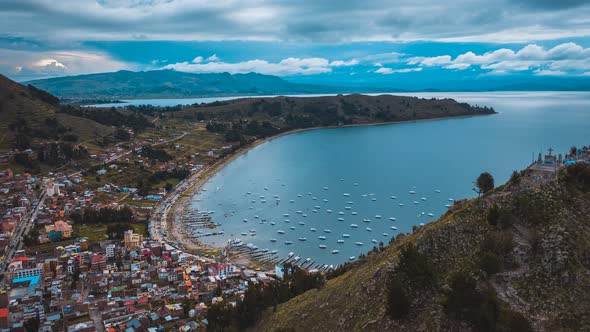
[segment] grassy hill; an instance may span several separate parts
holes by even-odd
[[[60,106],[57,98],[43,91],[30,86],[24,86],[11,80],[0,74],[0,151],[10,150],[14,145],[18,135],[25,136],[29,139],[31,144],[47,141],[61,140],[66,135],[78,135],[80,143],[91,139],[97,134],[100,136],[107,135],[112,132],[111,128],[91,120],[59,113]]]
[[[460,201],[437,221],[419,228],[412,234],[401,236],[380,252],[371,254],[361,264],[330,280],[322,288],[309,291],[263,313],[256,330],[261,331],[525,331],[589,331],[590,294],[590,167],[578,165],[561,172],[559,178],[541,184],[537,175],[525,170],[505,185],[492,191],[480,200],[474,199]],[[404,317],[392,319],[392,311]],[[415,248],[415,253],[408,249],[410,244]]]
[[[63,99],[102,99],[167,98],[232,95],[242,94],[251,95],[314,93],[335,91],[335,88],[311,85],[290,83],[278,77],[253,73],[232,75],[228,73],[197,74],[167,70],[146,71],[136,72],[122,70],[117,72],[61,77],[31,81],[27,83],[49,92]]]

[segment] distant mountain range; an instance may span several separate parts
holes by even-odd
[[[101,99],[166,98],[199,97],[206,96],[239,95],[264,95],[287,94],[331,93],[341,92],[340,88],[336,87],[291,83],[278,77],[253,73],[243,74],[216,73],[198,74],[166,70],[133,72],[124,70],[116,72],[52,78],[31,81],[26,83],[47,91],[63,99]],[[345,92],[356,92],[357,89],[347,88]]]
[[[405,82],[397,80],[393,83],[375,82],[375,87],[365,85],[355,86],[344,83],[330,82],[334,85],[324,85],[297,83],[291,82],[276,76],[253,73],[244,74],[212,73],[195,74],[170,70],[141,71],[136,72],[123,70],[117,72],[103,73],[42,79],[25,82],[50,93],[62,99],[97,99],[110,100],[117,99],[172,98],[248,95],[275,95],[333,93],[360,93],[438,91],[590,91],[590,78],[535,77],[531,78],[517,77],[492,77],[475,81],[468,80],[444,82]]]

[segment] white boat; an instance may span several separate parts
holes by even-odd
[[[332,210],[328,209],[325,211],[328,213],[332,213]]]
[[[305,241],[308,239],[305,237],[301,237],[297,240],[301,241]]]
[[[389,236],[388,233],[383,233],[383,236],[388,237]]]
[[[326,245],[320,244],[319,247],[321,249],[325,249],[328,247]]]
[[[242,236],[246,236],[249,235],[245,232],[241,233]]]
[[[396,218],[394,217],[390,217],[389,220],[394,221],[396,221]]]
[[[445,207],[449,208],[453,205],[448,204],[446,204]]]
[[[397,230],[397,227],[393,226],[391,226],[390,229],[395,230]]]
[[[316,209],[312,210],[312,212],[317,213],[318,211],[319,210],[314,210]]]
[[[305,223],[303,222],[298,222],[299,225],[305,225]]]
[[[318,230],[314,228],[310,228],[310,231],[314,232]]]
[[[422,226],[426,225],[423,223],[418,224],[421,226]]]
[[[417,201],[413,201],[413,204],[419,204],[419,202]]]
[[[353,212],[350,213],[353,215],[358,215],[358,213],[353,211]]]
[[[274,222],[270,222],[270,225],[276,225],[276,223]]]
[[[271,253],[271,254],[275,255],[273,254],[277,254],[278,251],[276,250],[272,250]]]
[[[257,215],[254,216],[255,219],[259,219],[259,216]]]
[[[347,203],[348,205],[352,205],[355,203],[352,201],[348,201]]]
[[[288,257],[290,257],[294,255],[294,252],[289,252],[288,255]]]
[[[366,218],[362,220],[364,221],[362,222],[369,223],[371,222],[371,220]]]
[[[300,210],[296,211],[297,214],[301,214],[304,213]]]
[[[391,199],[397,199],[397,197],[395,196],[391,196]]]
[[[345,197],[349,197],[351,195],[348,193],[343,193],[342,195]]]
[[[279,198],[279,195],[274,195],[274,198]]]
[[[264,190],[268,190],[268,187],[264,187]]]
[[[307,217],[307,214],[302,214],[302,217]]]
[[[336,241],[338,242],[336,243],[344,243],[345,241],[341,239]]]
[[[409,191],[410,194],[415,194],[417,193],[413,190]]]
[[[285,219],[284,222],[286,223],[290,223],[290,219]]]
[[[324,190],[328,190],[330,188],[326,187],[323,187]]]
[[[361,242],[355,242],[355,245],[359,246],[363,246],[363,243]]]
[[[372,239],[372,243],[377,243],[379,242],[375,239]]]
[[[288,202],[293,203],[294,203],[294,200],[291,200]]]
[[[271,238],[270,241],[273,242],[277,242],[277,239]]]
[[[343,234],[342,237],[344,238],[348,238],[351,236],[348,234]]]
[[[293,226],[290,227],[291,230],[295,230],[295,227]]]
[[[344,212],[341,211],[337,213],[340,215],[344,215]]]
[[[332,250],[331,254],[332,253],[333,254],[337,254],[340,252],[337,250]]]
[[[297,197],[302,197],[302,195],[301,194],[297,194]]]
[[[248,220],[246,219],[241,220],[244,222],[248,222]]]
[[[350,206],[346,206],[345,209],[347,210],[351,210],[351,207]]]
[[[441,193],[441,190],[437,190],[439,189],[435,190],[436,193]]]
[[[282,215],[285,217],[289,217],[289,214],[286,213]]]
[[[339,218],[336,220],[340,221],[344,221],[344,218]]]
[[[351,260],[355,260],[355,257],[354,256],[350,256],[349,259],[349,260],[353,261]]]
[[[328,202],[328,199],[323,199],[323,202]]]
[[[264,199],[266,197],[264,196],[259,196],[260,199]]]
[[[261,200],[260,203],[266,203],[266,200]]]
[[[381,215],[377,215],[376,214],[375,218],[379,219],[383,217]]]
[[[421,198],[422,201],[426,201],[427,199],[424,197]]]
[[[256,203],[256,200],[252,200],[249,202],[253,203]]]
[[[326,237],[324,236],[319,236],[318,239],[321,240],[326,240]]]
[[[368,231],[372,231],[372,229],[368,227],[365,229]]]
[[[324,232],[327,233],[331,233],[331,230],[329,229],[324,229]]]
[[[286,246],[287,245],[293,244],[291,243],[293,242],[288,240],[284,242]]]
[[[356,224],[351,224],[350,227],[354,228],[358,228],[358,225]]]
[[[318,210],[322,207],[317,205],[313,207],[315,208],[314,209]]]
[[[430,217],[434,217],[434,215],[435,214],[431,213],[426,214]]]
[[[448,201],[452,201],[451,202],[455,200],[453,198],[449,198]]]
[[[245,193],[248,195],[249,195],[253,194],[250,192]]]
[[[278,230],[277,233],[280,234],[284,234],[286,233],[282,230]]]
[[[356,186],[360,185],[357,183],[352,184],[355,186]]]
[[[317,197],[313,196],[315,197],[312,197],[312,200],[317,200]]]
[[[373,201],[374,201],[378,200],[375,198],[370,199]]]
[[[402,207],[406,204],[401,203],[397,205],[401,206],[399,207]]]

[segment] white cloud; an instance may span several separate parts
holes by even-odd
[[[214,54],[210,56],[206,59],[208,62],[213,62],[220,61],[220,59],[216,54]],[[202,60],[202,57],[201,58]]]
[[[567,75],[567,73],[563,71],[545,70],[544,70],[539,69],[534,71],[535,75],[540,76],[562,76]]]
[[[85,74],[91,73],[117,71],[123,69],[134,69],[134,66],[114,59],[107,55],[96,52],[86,52],[65,50],[61,51],[31,52],[33,51],[18,51],[0,48],[0,71],[10,75],[17,75],[18,78],[23,80],[44,77]]]
[[[422,71],[423,68],[419,67],[412,68],[394,69],[386,67],[382,67],[378,69],[373,72],[385,75],[387,75],[397,73],[402,73],[417,72]]]
[[[358,65],[359,61],[355,59],[349,60],[338,60],[330,61],[327,59],[318,57],[308,58],[299,58],[291,57],[283,59],[278,62],[270,62],[266,60],[256,59],[233,63],[223,62],[215,55],[213,55],[204,60],[202,56],[198,56],[191,62],[182,62],[166,65],[162,69],[173,69],[179,71],[198,73],[206,73],[227,72],[231,74],[256,72],[257,73],[280,76],[301,75],[308,75],[326,73],[332,72],[332,67],[344,67]]]
[[[590,69],[590,48],[584,48],[574,43],[566,43],[560,44],[548,50],[541,46],[534,44],[530,44],[525,46],[516,52],[510,49],[503,48],[479,55],[470,51],[459,55],[453,59],[450,55],[446,55],[430,57],[413,57],[408,59],[407,63],[411,65],[417,65],[427,67],[436,66],[449,69],[464,70],[473,66],[478,66],[482,69],[491,71],[496,74],[508,73],[516,71],[521,71],[536,70],[537,75],[566,75],[569,71],[578,72],[582,70]],[[549,67],[548,71],[545,67]]]

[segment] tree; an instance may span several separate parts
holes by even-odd
[[[476,183],[477,190],[473,189],[478,193],[478,195],[484,194],[488,192],[494,188],[494,180],[493,176],[489,173],[485,172],[480,174],[480,175],[477,179],[475,185]]]
[[[387,298],[386,309],[389,316],[394,319],[403,319],[407,317],[409,313],[410,309],[410,302],[406,294],[397,274],[395,274],[390,277],[388,284],[387,291]]]
[[[574,146],[573,145],[570,149],[570,154],[573,158],[574,157],[577,155],[577,148]]]

